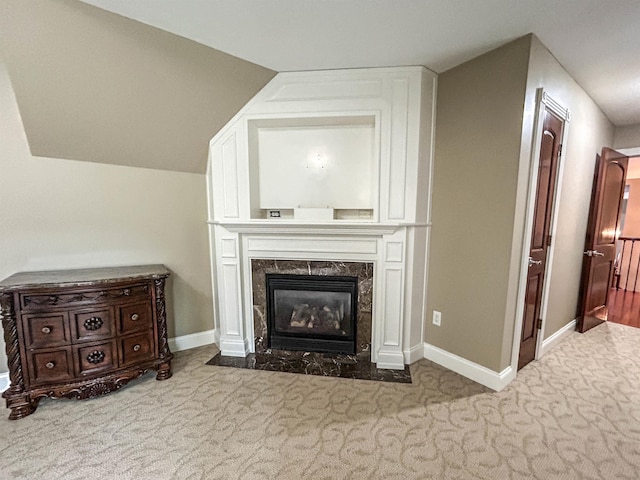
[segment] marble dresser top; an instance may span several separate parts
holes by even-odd
[[[20,272],[0,281],[0,291],[8,291],[28,287],[67,286],[65,287],[81,286],[86,284],[105,283],[112,283],[143,278],[160,278],[169,276],[170,272],[164,265],[159,264],[155,265],[148,265],[113,267],[64,270],[36,271],[32,272]]]

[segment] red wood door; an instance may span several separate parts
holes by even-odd
[[[609,289],[613,279],[617,234],[626,179],[628,159],[625,155],[608,148],[603,148],[602,154],[597,161],[586,237],[582,275],[582,281],[578,315],[577,328],[580,332],[584,332],[606,320],[608,313],[607,305]]]
[[[524,316],[522,326],[518,370],[534,359],[540,323],[540,311],[547,258],[547,251],[550,244],[550,228],[554,197],[558,158],[560,153],[563,124],[562,120],[549,111],[545,109],[541,142],[533,225],[525,297]]]

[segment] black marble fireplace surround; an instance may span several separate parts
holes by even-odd
[[[342,262],[255,259],[251,260],[254,332],[255,338],[255,353],[243,358],[223,356],[219,354],[206,363],[213,365],[260,370],[274,371],[404,383],[411,383],[411,376],[408,366],[403,370],[391,370],[379,369],[370,361],[373,295],[373,264],[361,262]],[[357,289],[357,299],[355,306],[355,353],[322,353],[271,348],[269,342],[267,274],[331,277],[350,277],[356,279]]]
[[[357,279],[356,328],[356,340],[355,353],[370,352],[372,320],[373,286],[373,264],[360,262],[335,262],[313,261],[253,259],[251,262],[252,274],[253,308],[255,347],[256,353],[264,353],[270,350],[268,343],[267,299],[268,295],[266,277],[271,274],[328,277],[351,277]]]

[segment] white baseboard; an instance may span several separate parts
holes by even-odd
[[[496,391],[499,391],[506,387],[516,377],[516,373],[510,365],[501,372],[497,372],[463,358],[427,343],[424,343],[424,358],[429,360],[472,380]]]
[[[215,343],[219,345],[219,333],[217,329],[213,329],[206,331],[200,332],[172,338],[168,339],[170,350],[174,352],[198,347]]]
[[[408,365],[412,364],[421,359],[424,358],[424,344],[419,344],[403,352],[404,356],[404,363]]]
[[[542,344],[538,358],[541,357],[575,331],[576,327],[577,320],[575,319],[566,325],[547,338],[543,340]]]
[[[0,373],[0,392],[4,392],[10,385],[10,381],[9,372],[3,372],[5,373]]]

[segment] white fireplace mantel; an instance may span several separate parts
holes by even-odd
[[[365,222],[358,223],[337,221],[320,223],[313,223],[293,221],[254,220],[247,222],[207,222],[211,225],[217,225],[223,227],[231,232],[246,234],[252,233],[259,234],[330,235],[352,235],[379,236],[392,234],[401,228],[414,227],[426,227],[431,225],[426,222],[418,223],[399,223],[389,224]]]
[[[290,73],[279,74],[211,140],[208,169],[209,219],[216,320],[222,355],[245,356],[254,351],[251,259],[346,261],[371,262],[374,266],[374,293],[371,347],[372,359],[379,368],[401,369],[422,355],[430,211],[431,160],[436,76],[422,67],[392,68]],[[312,220],[295,217],[299,206],[315,208],[329,206],[336,220]],[[279,218],[269,217],[275,211]]]

